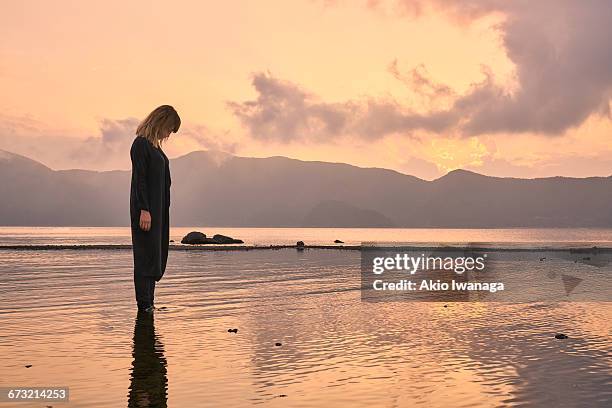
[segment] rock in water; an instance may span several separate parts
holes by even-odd
[[[560,333],[559,333],[555,335],[555,338],[558,339],[568,339],[568,336],[564,334]]]
[[[219,234],[215,234],[212,239],[215,243],[220,244],[240,244],[244,243],[243,240],[237,239]]]
[[[208,243],[209,239],[206,238],[206,235],[200,232],[196,231],[192,231],[182,238],[181,243],[184,244],[203,244]]]
[[[201,244],[240,244],[244,242],[238,239],[218,234],[215,235],[211,238],[206,237],[206,235],[200,232],[196,231],[192,231],[185,236],[181,241],[182,244],[190,244],[194,245]]]
[[[276,345],[274,346],[278,346],[276,347],[281,346],[282,346],[282,343],[278,342],[274,344]]]
[[[334,243],[339,244],[343,244],[344,242],[340,240],[336,239],[334,242]]]
[[[238,329],[236,328],[232,329],[231,327],[229,330],[228,328],[228,333],[237,333],[238,331]]]
[[[297,241],[296,245],[296,249],[299,251],[303,251],[305,245],[303,241]]]

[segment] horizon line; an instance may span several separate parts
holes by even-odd
[[[384,170],[420,180],[426,182],[435,182],[451,175],[463,173],[483,177],[501,179],[528,180],[538,180],[559,178],[566,179],[577,179],[608,178],[612,177],[612,173],[605,176],[597,176],[597,175],[581,177],[556,175],[544,177],[526,177],[504,176],[497,176],[480,173],[475,171],[461,168],[451,170],[439,177],[429,180],[393,169],[373,166],[369,167],[360,166],[345,162],[338,162],[318,160],[307,160],[279,155],[261,157],[253,156],[242,156],[220,150],[215,150],[210,149],[206,150],[195,150],[170,159],[172,161],[179,160],[195,153],[207,153],[220,154],[234,158],[249,159],[262,159],[260,160],[279,158],[306,163],[318,163],[344,165],[360,169]],[[71,168],[59,169],[51,168],[46,164],[27,156],[0,148],[0,153],[3,152],[29,160],[41,165],[52,171],[82,171],[104,173],[122,171],[131,171],[131,169],[94,170],[79,168]]]

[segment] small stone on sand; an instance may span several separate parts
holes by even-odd
[[[275,346],[282,346],[282,343],[278,342],[277,343],[276,341]]]
[[[238,329],[236,328],[232,329],[228,329],[228,333],[237,333],[238,331]]]
[[[564,334],[560,333],[559,333],[555,335],[555,338],[558,339],[568,339],[568,336]]]

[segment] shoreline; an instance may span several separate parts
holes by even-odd
[[[280,245],[229,245],[199,244],[201,245],[169,245],[169,251],[188,251],[192,250],[201,251],[237,251],[260,250],[301,249],[330,249],[353,250],[361,250],[361,245],[307,245],[299,247],[294,244]],[[0,245],[0,250],[97,250],[131,250],[133,245],[127,244],[76,244],[78,245],[67,244],[29,245],[25,244],[23,245]]]
[[[513,247],[459,246],[430,246],[408,245],[387,246],[367,245],[310,245],[298,246],[294,244],[248,245],[234,244],[220,245],[202,244],[198,245],[170,244],[168,250],[173,251],[237,251],[294,249],[298,250],[313,249],[348,250],[358,251],[367,250],[396,250],[400,249],[412,251],[458,251],[505,252],[563,252],[589,254],[612,253],[612,247]],[[0,245],[0,250],[35,251],[76,250],[131,250],[133,245],[127,244],[18,244],[14,245]]]

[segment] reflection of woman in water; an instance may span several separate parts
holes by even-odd
[[[135,323],[133,345],[133,357],[128,398],[128,408],[145,407],[167,407],[167,363],[164,353],[163,345],[155,333],[153,313],[139,311]]]
[[[155,283],[161,279],[165,271],[168,257],[170,189],[171,182],[169,160],[161,148],[162,142],[178,131],[181,121],[175,109],[168,105],[162,105],[155,109],[138,127],[130,152],[132,164],[132,173],[130,199],[131,232],[134,262],[134,281],[138,310],[154,311],[154,297]]]

